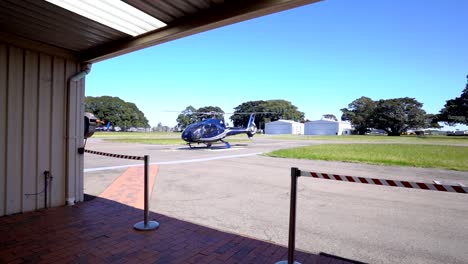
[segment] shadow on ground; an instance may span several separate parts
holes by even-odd
[[[72,206],[67,206],[2,217],[0,219],[0,263],[156,263],[273,263],[287,259],[287,248],[279,245],[214,229],[151,212],[150,219],[160,222],[159,229],[151,231],[135,231],[132,225],[143,220],[143,211],[117,202],[97,197],[86,195],[86,201]],[[331,264],[360,263],[325,254],[317,255],[296,250],[296,260],[302,263],[324,263]]]

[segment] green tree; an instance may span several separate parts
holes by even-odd
[[[134,126],[135,127],[149,127],[148,121],[143,112],[142,113],[134,103],[126,102],[118,97],[105,96],[95,97],[89,96],[85,98],[85,111],[92,113],[99,119],[104,121],[107,126],[108,121],[114,126],[124,127],[125,128]]]
[[[402,132],[404,132],[411,128],[415,129],[420,128],[425,128],[426,126],[427,117],[426,113],[422,108],[423,104],[412,98],[404,97],[406,98],[386,99],[378,100],[373,116],[373,120],[374,128],[381,129],[387,132],[389,136],[400,136]]]
[[[444,122],[450,125],[461,124],[468,125],[468,81],[460,97],[456,97],[455,99],[447,100],[445,106],[440,111],[438,118],[439,121]]]
[[[247,126],[249,118],[249,115],[254,112],[258,113],[259,112],[264,112],[262,104],[266,101],[262,101],[260,100],[258,101],[251,101],[245,102],[234,108],[234,113],[230,118],[233,123],[233,126],[238,127],[243,127]],[[260,114],[257,114],[255,118],[255,122],[261,130],[261,125],[257,122],[261,119]]]
[[[170,127],[162,125],[162,124],[160,121],[157,125],[157,127],[153,127],[152,130],[154,132],[169,132],[171,131]]]
[[[195,122],[196,122],[196,117],[194,113],[196,112],[196,110],[193,106],[189,105],[191,106],[187,106],[178,116],[176,120],[177,122],[177,127],[179,130],[183,130],[184,129],[189,125]]]
[[[335,115],[331,114],[326,114],[322,116],[324,119],[335,120],[333,121],[338,121],[338,120]]]
[[[223,119],[224,117],[224,112],[220,107],[216,106],[203,106],[205,107],[201,107],[195,112],[197,112],[197,116],[199,121],[210,118]]]
[[[265,112],[272,112],[267,114],[271,119],[271,121],[275,121],[280,119],[291,120],[299,122],[304,121],[304,116],[305,116],[303,112],[299,111],[297,107],[293,105],[289,101],[285,100],[269,100],[265,102],[263,107]]]
[[[248,123],[249,118],[251,113],[256,112],[255,122],[260,129],[264,129],[265,123],[278,120],[283,119],[298,121],[304,121],[304,113],[299,111],[297,107],[291,104],[291,102],[284,100],[269,100],[267,101],[259,100],[257,101],[251,101],[245,102],[238,106],[234,108],[235,111],[231,118],[233,122],[234,126],[241,127],[245,127]]]
[[[220,107],[214,106],[207,106],[197,109],[190,105],[186,107],[186,109],[181,112],[176,119],[177,123],[177,129],[182,130],[186,128],[190,124],[201,121],[208,118],[212,118],[223,119],[224,117],[224,111]]]
[[[373,123],[372,119],[376,105],[376,103],[370,98],[363,96],[353,101],[353,102],[348,105],[348,108],[341,109],[342,113],[343,113],[341,119],[344,121],[350,121],[356,131],[359,135],[363,135],[370,130],[369,129],[373,127]]]
[[[435,114],[426,114],[425,121],[425,126],[423,127],[430,128],[441,128],[443,127],[439,125],[439,119],[438,121],[439,116]]]

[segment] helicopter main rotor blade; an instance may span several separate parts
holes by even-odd
[[[228,113],[222,112],[213,112],[215,111],[209,112],[203,112],[191,111],[187,111],[186,115],[187,114],[191,114],[206,115],[246,115],[257,114],[261,114],[278,113],[276,112],[226,112]],[[182,113],[186,110],[181,111],[173,110],[165,110],[162,112],[175,112]]]

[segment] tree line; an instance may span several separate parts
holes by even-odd
[[[348,105],[348,108],[341,109],[342,115],[341,119],[350,121],[357,133],[361,135],[365,134],[372,128],[385,130],[389,136],[398,136],[410,129],[435,128],[440,128],[439,122],[443,122],[450,125],[461,124],[468,125],[468,82],[460,97],[446,101],[444,107],[440,110],[439,114],[427,114],[422,108],[423,104],[412,98],[383,99],[376,101],[364,96],[357,99]]]
[[[304,122],[304,113],[298,110],[298,108],[286,100],[260,100],[256,101],[251,101],[245,102],[234,108],[234,113],[232,113],[231,120],[234,127],[246,127],[251,113],[256,113],[255,122],[259,129],[264,129],[265,123],[282,119],[295,120],[293,121]],[[209,118],[215,118],[222,119],[225,112],[220,107],[214,106],[207,106],[196,109],[192,106],[187,106],[176,119],[177,123],[177,128],[181,130],[185,129],[190,124]]]
[[[390,136],[398,136],[409,129],[424,128],[432,127],[435,128],[440,128],[434,115],[426,113],[422,108],[422,104],[413,98],[407,98],[383,99],[376,101],[363,96],[350,103],[347,108],[340,109],[343,113],[341,119],[344,121],[350,121],[358,135],[363,135],[368,132],[371,128],[384,130]]]
[[[450,125],[459,124],[463,124],[468,125],[468,74],[467,76],[467,83],[465,87],[460,96],[454,99],[448,100],[437,116],[438,120],[446,123]]]
[[[341,109],[342,114],[341,121],[350,121],[357,134],[364,134],[373,129],[380,129],[386,131],[389,136],[398,136],[410,129],[435,128],[440,128],[438,122],[443,122],[450,125],[461,124],[468,125],[468,81],[460,96],[447,101],[438,114],[428,114],[422,108],[423,104],[412,98],[406,97],[400,98],[373,100],[368,97],[363,96],[350,103],[347,108]],[[297,107],[287,100],[256,100],[242,103],[234,108],[234,112],[230,119],[234,127],[245,127],[249,119],[249,113],[256,113],[255,122],[259,129],[264,129],[266,123],[283,119],[306,123],[304,112],[299,111]],[[92,97],[85,97],[85,110],[92,113],[106,124],[110,122],[113,126],[119,126],[124,128],[133,127],[149,127],[147,119],[134,103],[126,102],[119,98],[110,96]],[[181,130],[191,124],[209,118],[223,119],[225,113],[219,106],[205,106],[197,109],[190,105],[178,115],[176,129]],[[168,128],[159,123],[155,131],[167,131]],[[336,117],[330,113],[322,116],[337,121]]]
[[[142,111],[133,103],[124,101],[118,97],[104,96],[97,97],[87,96],[85,99],[85,111],[94,114],[97,118],[103,122],[103,125],[108,125],[109,121],[112,126],[117,126],[123,128],[137,127],[141,127],[148,128],[149,124],[147,119]]]

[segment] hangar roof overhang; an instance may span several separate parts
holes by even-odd
[[[68,57],[72,57],[87,63],[93,63],[194,34],[235,23],[289,9],[321,1],[322,0],[122,0],[128,4],[163,22],[167,25],[140,35],[132,36],[72,12],[43,0],[0,0],[0,40],[13,44],[22,44],[44,49]]]

